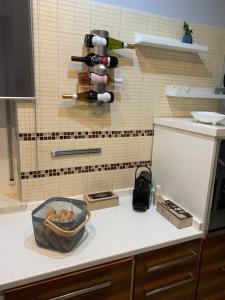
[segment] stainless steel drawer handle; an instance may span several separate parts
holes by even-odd
[[[148,272],[153,272],[168,268],[174,266],[179,265],[183,263],[191,262],[195,260],[198,254],[194,251],[190,251],[192,252],[192,255],[188,256],[175,260],[151,267],[146,266]]]
[[[64,156],[79,155],[84,154],[88,154],[101,153],[101,148],[90,148],[88,149],[82,149],[66,150],[52,150],[51,152],[51,156],[53,157]]]
[[[105,288],[110,287],[111,285],[111,281],[107,282],[97,285],[83,289],[73,292],[60,296],[53,298],[48,299],[50,300],[61,300],[70,299],[70,298],[82,295],[95,291]]]
[[[145,297],[153,296],[154,295],[159,294],[166,291],[176,287],[181,286],[194,281],[195,279],[194,275],[191,273],[190,273],[187,279],[182,280],[180,281],[166,286],[153,290],[146,293],[145,292]]]

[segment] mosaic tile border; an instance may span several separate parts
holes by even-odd
[[[135,168],[139,166],[142,166],[151,165],[151,160],[146,160],[148,161],[128,162],[116,163],[97,165],[82,166],[76,167],[72,167],[56,169],[41,170],[25,172],[21,172],[21,178],[22,180],[34,178],[50,177],[55,176],[69,175],[73,174],[86,173],[95,172],[106,171],[115,170],[126,169]]]
[[[154,134],[153,130],[147,129],[143,130],[123,130],[119,131],[115,130],[111,131],[91,131],[69,132],[56,132],[34,133],[19,133],[19,139],[20,141],[51,140],[55,140],[76,139],[82,139],[103,138],[107,138],[128,137],[151,136]]]

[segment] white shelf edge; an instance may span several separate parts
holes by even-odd
[[[148,46],[162,48],[173,50],[183,51],[188,52],[196,52],[194,53],[202,52],[206,52],[208,51],[208,47],[194,43],[194,44],[183,43],[182,41],[174,39],[163,37],[151,35],[140,33],[135,33],[135,39],[134,43],[137,47],[138,45],[143,46]]]
[[[220,100],[225,99],[225,95],[223,94],[215,94],[214,89],[215,88],[190,87],[192,86],[171,85],[167,85],[166,88],[166,96],[174,98],[195,98],[204,99],[211,99]]]

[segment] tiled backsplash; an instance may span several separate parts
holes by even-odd
[[[85,173],[98,172],[103,171],[118,170],[136,168],[139,166],[144,166],[149,165],[152,163],[149,161],[142,161],[138,162],[130,162],[116,163],[97,165],[74,167],[56,169],[42,170],[34,171],[22,172],[21,175],[22,181],[23,179],[38,178],[66,175]]]
[[[110,105],[99,107],[83,103],[71,108],[66,108],[61,99],[61,93],[72,93],[76,90],[82,91],[77,79],[79,71],[88,69],[81,64],[70,62],[70,55],[86,55],[88,50],[83,47],[84,35],[94,29],[108,30],[111,36],[129,42],[133,42],[135,32],[140,32],[174,38],[181,39],[183,34],[182,21],[108,5],[82,0],[33,0],[34,36],[36,101],[36,111],[32,103],[18,103],[19,135],[23,200],[31,201],[57,195],[71,195],[106,189],[115,189],[133,186],[135,167],[140,164],[150,163],[153,129],[152,119],[156,116],[190,116],[191,110],[205,110],[216,111],[218,102],[213,100],[183,99],[169,100],[165,95],[165,85],[170,84],[190,85],[205,87],[213,87],[219,85],[225,51],[225,29],[196,24],[190,24],[194,31],[194,41],[209,47],[209,52],[198,54],[173,51],[147,47],[140,47],[135,50],[116,50],[119,61],[119,67],[113,71],[115,76],[124,78],[124,84],[109,87],[115,94],[115,102]],[[81,149],[91,147],[102,147],[102,154],[92,154],[70,157],[51,157],[51,150]]]
[[[76,139],[83,139],[104,138],[108,138],[127,137],[148,136],[152,136],[153,134],[153,130],[147,130],[123,130],[117,131],[119,130],[107,131],[94,131],[90,132],[86,131],[80,132],[56,132],[34,133],[19,133],[19,140],[22,141],[49,140],[55,140]]]

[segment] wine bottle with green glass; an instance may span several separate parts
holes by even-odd
[[[100,45],[106,46],[109,50],[122,49],[124,48],[133,49],[135,48],[135,45],[133,44],[126,43],[116,39],[110,37],[108,38],[101,37],[97,35],[90,34],[86,34],[85,37],[85,46],[91,48]]]

